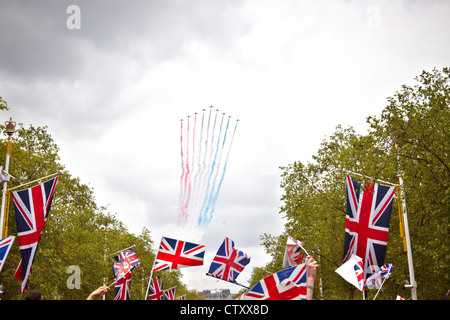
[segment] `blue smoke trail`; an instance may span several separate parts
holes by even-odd
[[[231,149],[234,139],[234,137],[238,123],[237,121],[236,123],[232,137],[227,154],[225,161],[223,170],[221,178],[219,182],[219,184],[212,200],[212,205],[209,216],[207,218],[205,225],[208,225],[211,220],[213,215],[215,211],[215,205],[221,188],[225,175],[229,157]]]
[[[210,192],[206,199],[207,200],[206,205],[203,209],[204,211],[202,214],[203,219],[202,223],[204,227],[206,227],[208,223],[206,222],[210,220],[210,211],[211,207],[214,203],[212,202],[215,200],[214,196],[214,192],[218,175],[219,173],[220,168],[219,167],[221,162],[222,156],[222,155],[226,141],[228,129],[229,128],[230,116],[229,118],[226,127],[222,144],[220,149],[219,162],[213,181],[212,188],[211,186]]]
[[[223,150],[223,145],[222,143],[222,148],[219,147],[220,143],[220,138],[223,125],[223,121],[224,115],[223,113],[219,132],[219,134],[216,147],[216,150],[212,164],[210,173],[208,177],[208,180],[202,205],[198,221],[199,226],[203,224],[207,212],[209,208],[209,202],[208,190],[210,189],[211,179],[212,176],[214,172],[216,163],[217,157],[219,150]],[[224,141],[225,141],[226,136],[226,132],[225,130]],[[227,126],[226,131],[228,128],[228,123]]]

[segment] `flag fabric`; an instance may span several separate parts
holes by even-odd
[[[406,300],[404,298],[398,295],[397,294],[396,300]]]
[[[120,254],[114,258],[119,261],[113,265],[113,269],[115,278],[115,300],[130,300],[131,274],[134,269],[139,266],[140,262],[136,254],[133,249],[127,249],[120,252]]]
[[[364,285],[363,268],[362,258],[355,255],[352,255],[346,262],[334,271],[336,272],[347,281],[353,285],[361,291],[365,290],[364,289]]]
[[[179,296],[178,300],[186,300],[186,295],[184,295],[180,297]]]
[[[32,270],[32,266],[36,253],[40,237],[48,217],[51,205],[58,179],[58,176],[52,179],[31,188],[19,191],[12,191],[17,228],[17,234],[19,247],[22,258],[15,272],[15,277],[22,282],[21,287],[21,292],[24,292],[28,285],[28,280]]]
[[[238,276],[243,270],[250,261],[250,257],[246,254],[238,249],[234,248],[234,242],[230,239],[227,236],[219,248],[211,264],[207,275],[215,277],[219,279],[235,283]]]
[[[384,278],[386,279],[389,278],[393,270],[393,265],[391,264],[386,264],[381,267],[373,274],[368,278],[367,278],[365,282],[365,286],[370,289],[374,289],[375,288],[379,289],[381,288],[381,284],[380,280]]]
[[[364,191],[360,190],[360,184],[347,175],[347,203],[343,260],[344,264],[354,254],[362,258],[363,262],[364,278],[368,277],[384,263],[393,200],[395,192],[395,187],[392,187],[370,183],[365,184]]]
[[[163,292],[163,281],[161,278],[159,282],[157,278],[153,278],[153,286],[151,283],[148,287],[148,293],[147,291],[148,299],[151,300],[163,300],[164,293]]]
[[[15,239],[15,236],[9,236],[1,240],[0,241],[0,273],[2,269],[7,257],[10,250]]]
[[[362,260],[359,260],[354,266],[355,274],[357,278],[358,283],[358,287],[361,292],[365,291],[364,290],[364,278],[363,265]]]
[[[307,278],[307,264],[305,263],[286,269],[282,270],[263,279],[238,298],[238,300],[307,300],[307,294],[306,282]]]
[[[301,250],[302,250],[303,243],[302,242],[295,239],[290,236],[288,236],[286,245],[285,250],[282,267],[285,268],[295,266],[301,262],[303,258]]]
[[[124,265],[123,267],[127,272],[131,272],[137,267],[141,264],[136,254],[133,249],[127,249],[122,251],[121,251],[118,256],[115,257],[116,260]]]
[[[119,266],[118,274],[116,275],[117,279],[115,283],[115,295],[114,300],[130,300],[131,275],[131,274],[132,273],[128,272],[121,274],[122,271]]]
[[[173,287],[163,291],[165,299],[166,300],[175,300],[175,295],[176,287]]]
[[[180,240],[164,237],[163,236],[161,242],[153,270],[154,271],[167,270],[193,266],[203,265],[205,246]]]

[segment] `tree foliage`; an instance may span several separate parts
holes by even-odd
[[[450,170],[449,153],[449,129],[450,125],[449,110],[450,94],[449,69],[445,68],[441,71],[424,72],[416,78],[417,84],[413,87],[405,85],[389,99],[380,117],[367,117],[370,128],[366,134],[357,134],[353,128],[343,128],[339,125],[331,136],[325,139],[311,162],[304,164],[299,161],[282,168],[283,172],[281,186],[284,190],[280,212],[287,220],[283,235],[275,236],[266,234],[261,236],[264,246],[273,259],[264,269],[276,271],[280,270],[287,234],[304,242],[306,248],[315,255],[320,265],[317,277],[315,299],[358,299],[362,297],[356,289],[333,271],[341,265],[344,242],[345,214],[345,182],[346,170],[397,184],[399,174],[403,179],[416,282],[419,299],[443,299],[449,286],[449,223],[448,219]],[[403,291],[403,280],[409,280],[407,259],[399,229],[398,203],[395,198],[391,221],[385,263],[393,263],[394,271],[377,299],[392,299],[399,295],[408,297],[410,293]],[[254,269],[256,274],[262,271]]]
[[[136,300],[144,298],[149,276],[155,255],[150,231],[144,227],[138,236],[129,232],[124,224],[108,211],[107,207],[99,206],[96,202],[93,188],[81,182],[79,178],[73,177],[60,161],[57,145],[48,132],[46,127],[31,127],[25,128],[19,124],[12,138],[12,152],[10,160],[10,174],[16,178],[7,184],[10,188],[60,171],[59,179],[48,220],[42,233],[29,282],[29,287],[25,294],[20,294],[20,283],[13,275],[21,257],[16,239],[0,275],[0,284],[3,284],[7,293],[2,299],[23,299],[27,292],[34,289],[43,292],[45,299],[86,299],[90,293],[104,283],[108,285],[114,282],[112,253],[116,252],[133,245],[141,264],[132,274],[131,289],[131,299]],[[177,285],[177,296],[187,294],[189,298],[194,299],[196,293],[189,290],[181,281],[181,274],[178,270],[158,274],[164,278],[165,287]],[[13,204],[11,198],[9,210],[8,235],[17,235]],[[74,266],[81,271],[79,288],[75,287]],[[0,144],[0,158],[5,159],[6,139],[1,139]],[[106,299],[114,299],[114,285],[107,294]]]

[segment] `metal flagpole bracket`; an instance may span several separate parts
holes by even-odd
[[[36,179],[32,181],[28,182],[22,184],[9,189],[9,191],[17,190],[18,189],[28,185],[31,184],[38,182],[39,184],[42,180],[46,179],[50,179],[54,177],[58,176],[62,173],[60,172],[58,172],[47,176]]]

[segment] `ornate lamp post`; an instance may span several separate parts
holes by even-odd
[[[6,178],[3,182],[2,199],[0,215],[0,238],[7,237],[3,233],[4,222],[5,212],[6,198],[7,184],[10,176],[8,172],[9,168],[9,163],[11,152],[12,143],[11,140],[11,136],[15,133],[16,122],[12,121],[11,117],[10,120],[5,122],[5,131],[8,136],[6,158],[4,171],[7,175]],[[0,172],[2,175],[4,173]]]

